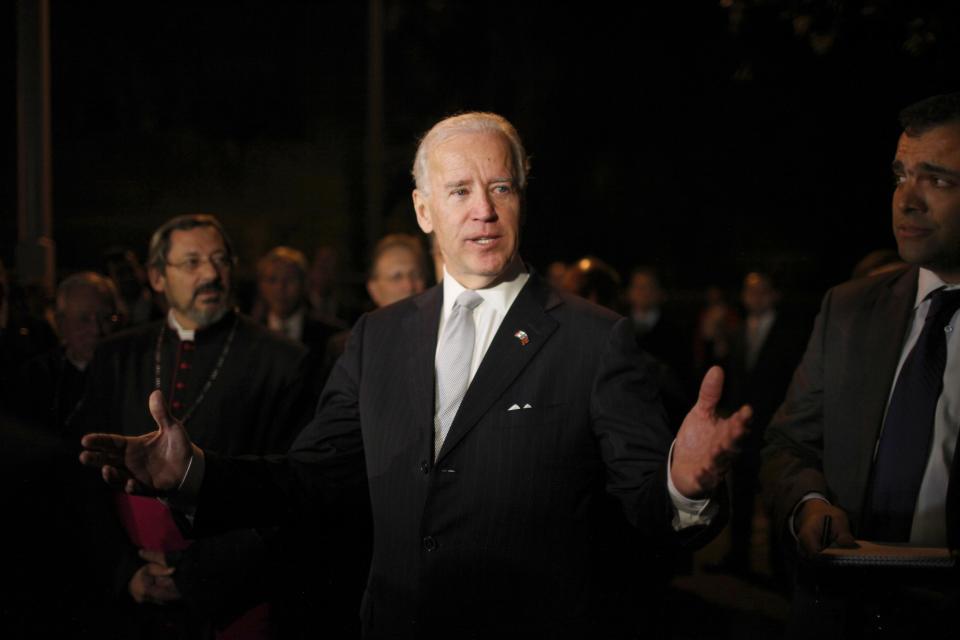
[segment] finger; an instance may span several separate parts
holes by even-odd
[[[101,469],[101,475],[104,481],[109,485],[118,489],[124,487],[130,481],[130,477],[126,472],[121,470],[116,467],[109,465],[104,465]]]
[[[714,411],[721,397],[722,393],[724,376],[723,371],[719,366],[712,366],[707,372],[704,377],[700,388],[697,402],[697,406],[701,409],[711,413]]]
[[[741,427],[744,432],[746,431],[749,424],[753,417],[753,408],[749,405],[743,405],[742,407],[728,418],[730,422]]]
[[[122,464],[122,457],[117,455],[93,451],[84,451],[80,453],[79,460],[84,466],[95,467],[102,467],[108,465],[112,466]]]
[[[169,428],[172,422],[167,411],[163,395],[160,390],[154,390],[149,397],[148,403],[150,412],[160,431]]]
[[[145,560],[145,561],[163,566],[168,566],[165,553],[161,551],[142,549],[137,552],[141,559]]]
[[[145,565],[144,564],[146,573],[154,578],[164,577],[172,575],[175,570],[175,568],[151,562]]]
[[[81,444],[84,449],[108,453],[113,452],[119,455],[125,450],[127,438],[116,434],[94,433],[84,435],[81,439]]]

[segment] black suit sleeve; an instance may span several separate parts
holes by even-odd
[[[338,360],[324,389],[314,418],[297,437],[286,455],[257,458],[231,458],[208,454],[195,522],[195,531],[202,535],[240,526],[258,526],[280,524],[302,519],[304,515],[315,516],[318,511],[333,513],[346,505],[355,504],[359,495],[367,495],[358,403],[358,384],[364,319],[360,318],[353,331],[344,356]]]
[[[830,495],[822,469],[823,437],[824,350],[832,293],[828,293],[825,297],[803,358],[795,373],[784,402],[775,415],[766,433],[767,445],[763,452],[763,464],[761,476],[765,500],[772,509],[777,533],[782,535],[787,529],[787,521],[798,502],[808,493],[815,492]]]
[[[623,319],[614,326],[594,384],[591,416],[593,427],[607,471],[606,490],[618,500],[630,524],[648,538],[690,546],[705,544],[722,525],[725,510],[706,527],[696,526],[677,532],[672,529],[674,509],[667,486],[667,456],[673,437],[661,400],[655,361],[640,351],[628,321]]]

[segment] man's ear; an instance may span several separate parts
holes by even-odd
[[[417,189],[412,192],[413,202],[418,224],[422,231],[426,234],[432,233],[433,227],[428,210],[427,197]]]
[[[376,282],[372,279],[368,279],[366,283],[366,287],[369,297],[377,307],[383,306],[381,304],[381,300],[379,296],[379,289]]]
[[[164,292],[165,284],[165,279],[163,274],[160,270],[153,266],[148,267],[148,277],[151,287],[158,293]]]

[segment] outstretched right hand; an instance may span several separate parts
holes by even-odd
[[[182,424],[171,418],[167,412],[162,393],[157,389],[149,396],[149,409],[158,427],[156,431],[136,437],[97,433],[85,435],[80,441],[84,450],[80,455],[80,462],[86,466],[99,467],[106,482],[131,494],[143,494],[160,495],[177,489],[185,476],[192,455],[202,455],[200,449],[192,444]]]

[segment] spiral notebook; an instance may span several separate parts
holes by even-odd
[[[816,560],[834,566],[939,568],[950,569],[957,566],[956,553],[947,548],[911,546],[907,544],[879,543],[861,540],[856,540],[856,548],[829,547],[816,556]]]

